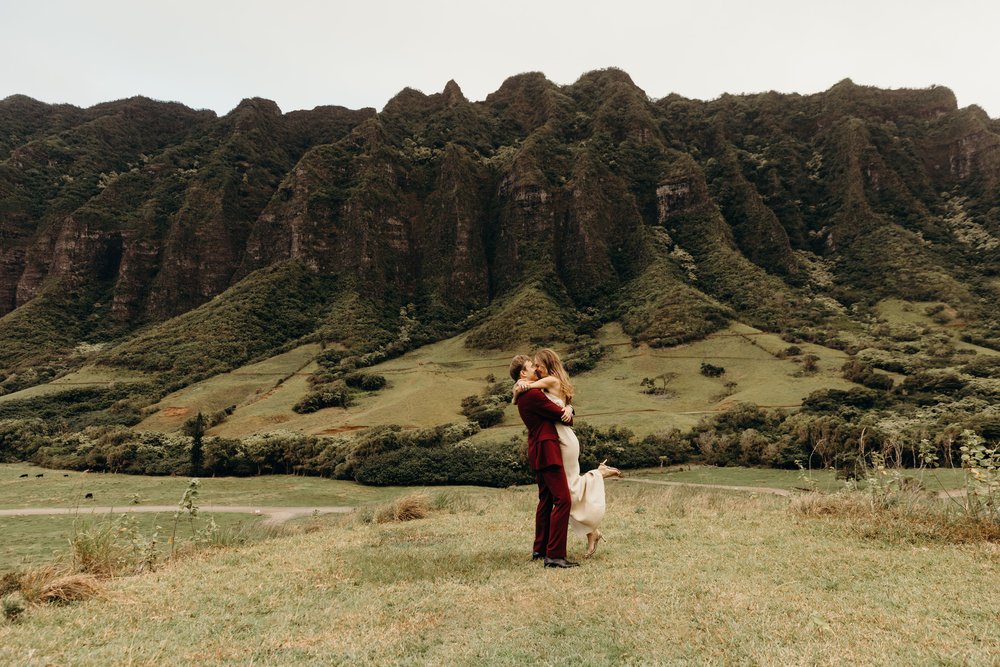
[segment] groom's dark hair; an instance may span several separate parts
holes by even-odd
[[[510,376],[515,382],[520,379],[521,372],[525,364],[531,360],[531,357],[524,355],[517,355],[512,358],[510,366]]]

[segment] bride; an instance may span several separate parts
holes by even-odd
[[[601,463],[598,468],[581,475],[579,458],[580,452],[579,442],[572,428],[560,422],[555,423],[559,438],[564,470],[571,497],[570,526],[576,535],[587,540],[586,557],[593,555],[602,536],[599,526],[605,513],[605,497],[604,478],[614,476],[623,476],[619,470]],[[515,396],[528,389],[541,388],[551,400],[561,406],[570,405],[574,395],[574,388],[557,353],[551,349],[545,348],[537,352],[533,361],[538,379],[532,382],[521,380],[514,387]]]

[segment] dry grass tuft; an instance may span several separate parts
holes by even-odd
[[[375,518],[376,523],[402,522],[425,518],[430,510],[430,500],[426,493],[415,493],[404,496],[384,507],[376,513]]]
[[[856,516],[870,513],[870,506],[866,498],[856,495],[808,493],[793,498],[789,506],[794,513],[808,517],[833,516]]]
[[[103,589],[99,581],[94,575],[77,573],[61,576],[46,583],[39,591],[39,600],[44,603],[63,604],[85,600],[102,595]]]
[[[789,507],[795,513],[805,517],[839,519],[844,521],[846,527],[861,537],[897,543],[940,543],[959,544],[989,542],[1000,542],[1000,524],[954,511],[937,500],[916,494],[903,494],[888,505],[875,504],[871,497],[862,493],[843,493],[831,494],[811,493],[794,498]]]
[[[19,582],[20,591],[29,603],[38,604],[50,603],[61,604],[88,599],[100,595],[103,590],[97,577],[92,574],[73,572],[60,565],[52,565],[28,571],[22,575]]]

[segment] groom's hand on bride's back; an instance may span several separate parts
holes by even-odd
[[[574,416],[574,410],[572,405],[567,405],[562,411],[561,421],[565,423],[572,423]]]

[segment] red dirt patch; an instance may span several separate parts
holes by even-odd
[[[187,407],[166,407],[159,410],[159,415],[163,417],[183,417],[190,413],[191,408]]]
[[[282,423],[290,420],[292,417],[285,415],[272,415],[270,416],[265,416],[260,418],[262,422],[271,423]]]

